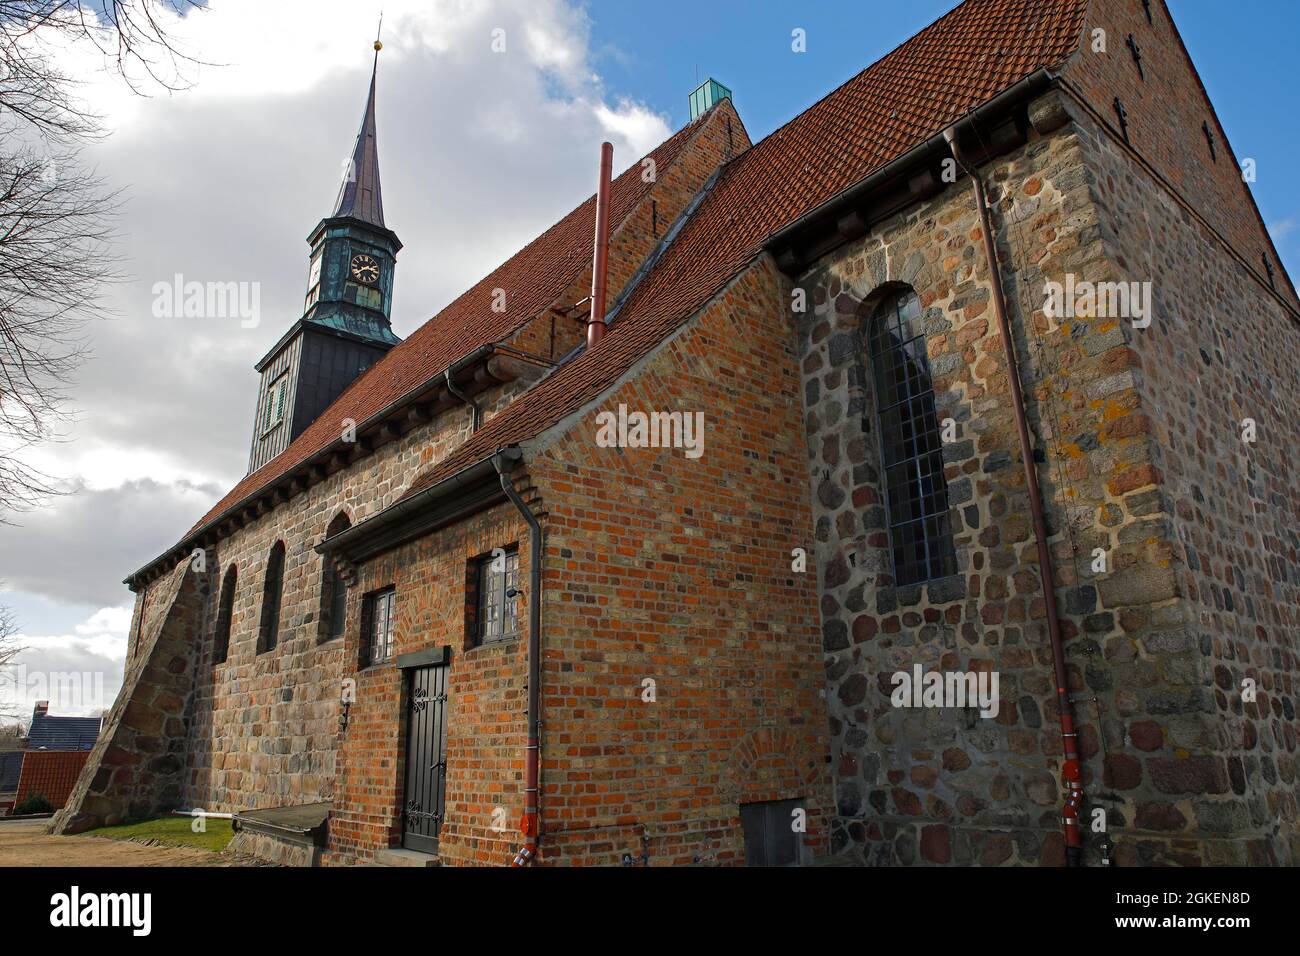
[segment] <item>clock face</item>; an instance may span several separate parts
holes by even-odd
[[[367,285],[373,285],[378,281],[380,270],[377,260],[366,254],[353,255],[350,265],[350,274],[357,281]]]

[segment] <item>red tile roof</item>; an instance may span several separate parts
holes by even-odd
[[[412,483],[408,496],[505,447],[530,438],[597,397],[679,325],[693,315],[760,254],[767,237],[937,133],[973,109],[1041,68],[1058,68],[1078,47],[1088,0],[968,0],[732,161],[671,246],[632,294],[596,350],[581,355],[511,403],[465,443]]]
[[[595,201],[593,195],[438,313],[366,371],[282,453],[242,480],[187,532],[192,534],[340,439],[339,423],[346,417],[361,423],[444,372],[452,363],[481,346],[502,341],[551,304],[577,280],[590,263]],[[643,181],[640,162],[635,164],[611,183],[611,232],[617,229],[654,185]],[[658,169],[666,169],[705,121],[704,115],[669,138],[649,154]],[[505,312],[491,310],[493,288],[508,289]]]
[[[24,753],[20,777],[15,797],[15,806],[34,794],[43,795],[55,809],[61,808],[66,802],[91,751],[57,751],[29,750]]]

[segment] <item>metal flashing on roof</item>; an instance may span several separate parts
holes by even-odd
[[[689,95],[690,119],[694,121],[723,99],[731,98],[732,91],[710,77]]]

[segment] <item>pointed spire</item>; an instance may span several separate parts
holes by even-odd
[[[377,38],[374,44],[375,57],[365,110],[352,155],[339,192],[333,217],[349,216],[379,226],[384,226],[377,148],[375,112],[377,60],[382,45]]]

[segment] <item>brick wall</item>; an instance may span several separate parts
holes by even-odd
[[[812,573],[792,572],[792,548],[809,546],[810,513],[803,490],[795,356],[784,314],[784,282],[766,259],[734,283],[617,389],[526,448],[529,474],[547,511],[543,646],[542,863],[610,865],[648,851],[650,865],[742,862],[741,802],[799,798],[808,817],[805,854],[825,852],[829,796]],[[596,414],[622,404],[632,410],[705,412],[705,453],[691,460],[678,448],[598,448]],[[654,702],[647,700],[647,680],[653,681]]]
[[[165,618],[173,629],[186,632],[193,659],[184,675],[194,690],[184,695],[184,722],[166,725],[162,746],[188,756],[175,788],[166,790],[172,803],[220,812],[359,797],[338,793],[340,681],[355,674],[358,658],[348,642],[356,639],[358,590],[349,595],[349,637],[321,643],[322,558],[313,551],[334,516],[345,512],[353,526],[398,500],[414,476],[456,448],[469,433],[469,409],[453,408],[356,461],[221,540],[207,555],[209,570],[204,595],[177,605],[169,588],[182,580],[180,567],[137,595],[129,673],[148,655],[149,630]],[[699,129],[674,163],[657,170],[656,186],[611,238],[611,293],[616,293],[656,241],[651,202],[656,204],[659,236],[727,153],[725,117],[733,118],[732,147],[745,143],[743,128],[728,104]],[[285,542],[286,554],[278,647],[264,654],[255,652],[267,558],[275,541]],[[585,335],[581,323],[538,314],[508,344],[545,356],[564,354]],[[487,831],[476,817],[448,846],[464,846],[463,858],[498,859],[502,842],[513,844],[517,807],[510,807],[508,832]],[[232,564],[239,572],[226,662],[212,665],[212,622],[216,620],[221,577]],[[386,846],[392,823],[374,823],[384,811],[370,808],[343,822],[339,858],[354,856],[364,837]],[[538,372],[520,364],[521,377],[477,396],[488,420],[536,379]],[[115,708],[147,705],[156,688],[149,680],[126,687]],[[110,799],[125,788],[123,771],[104,767],[95,792]],[[588,295],[591,274],[586,270],[553,304],[564,307]],[[400,733],[399,701],[392,697],[392,713],[373,730],[380,735]],[[465,793],[465,814],[476,815],[487,796],[471,789]],[[399,693],[376,675],[365,675],[378,701],[382,693]],[[493,680],[515,681],[511,664]],[[97,754],[91,760],[98,772],[105,755]],[[126,810],[115,805],[103,812],[114,816]],[[485,650],[478,656],[485,661],[499,651]],[[457,679],[476,680],[458,667]],[[394,799],[390,782],[381,799]],[[511,762],[522,753],[522,743],[511,752]]]
[[[1234,154],[1163,0],[1150,0],[1150,23],[1141,0],[1090,0],[1081,47],[1062,72],[1065,81],[1078,91],[1095,112],[1097,121],[1106,124],[1119,138],[1121,129],[1113,103],[1118,96],[1126,112],[1128,140],[1150,169],[1141,176],[1149,181],[1155,172],[1190,211],[1223,237],[1244,265],[1266,281],[1267,272],[1260,257],[1266,257],[1274,269],[1276,290],[1294,308],[1299,304],[1244,181],[1239,161],[1248,157]],[[1094,52],[1094,30],[1105,30],[1105,52]],[[1131,34],[1140,52],[1141,74],[1126,41]],[[1213,157],[1202,127],[1206,123],[1214,140]]]
[[[395,587],[395,655],[449,646],[446,821],[439,835],[439,858],[444,864],[506,865],[520,842],[517,826],[523,803],[523,763],[526,738],[527,649],[526,626],[516,639],[475,647],[467,626],[467,570],[476,559],[498,547],[519,546],[521,580],[526,580],[528,565],[527,529],[511,505],[501,505],[451,527],[402,546],[357,568],[343,657],[354,662],[361,658],[361,595],[387,587]],[[355,672],[355,695],[341,743],[327,863],[370,859],[376,849],[399,844],[405,761],[405,714],[409,690],[402,672],[393,659]],[[527,590],[518,603],[521,623],[527,619]]]

